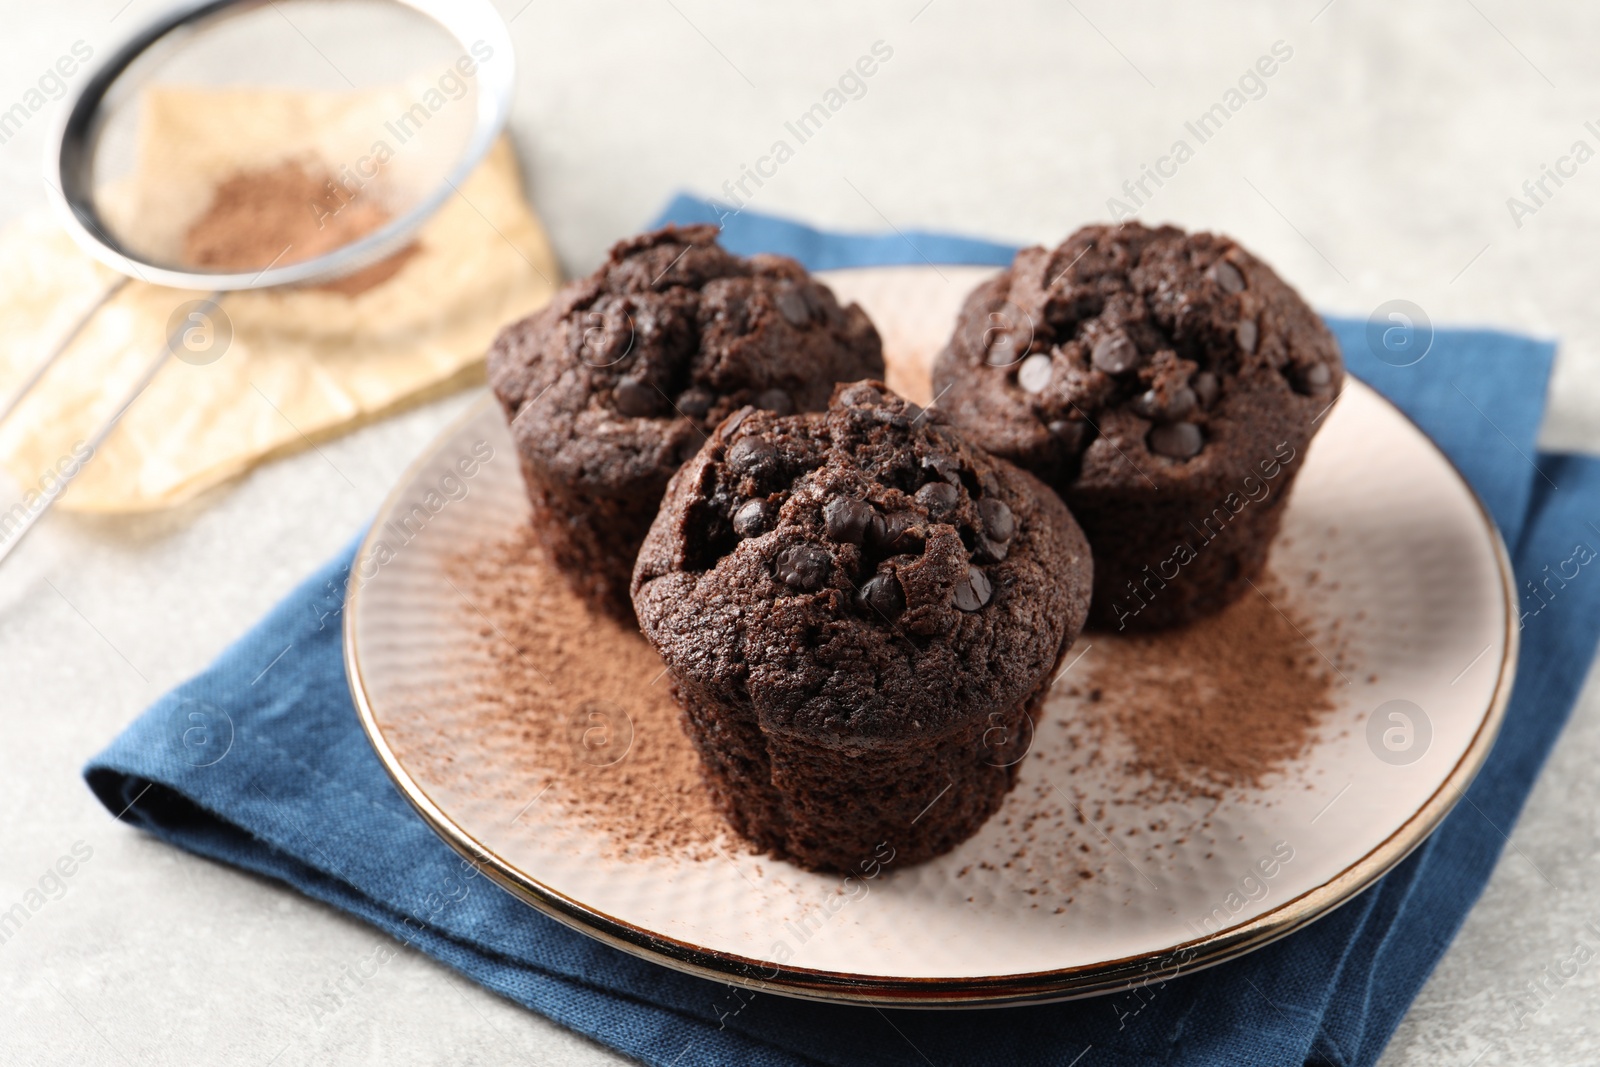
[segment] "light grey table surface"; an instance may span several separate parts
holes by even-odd
[[[792,5],[779,13],[713,0],[506,4],[521,66],[513,126],[532,196],[570,274],[590,270],[612,240],[637,229],[678,189],[716,193],[879,40],[894,51],[868,85],[758,191],[752,206],[861,231],[921,227],[1047,243],[1108,212],[1108,203],[1278,41],[1293,50],[1264,88],[1152,196],[1141,217],[1221,230],[1244,239],[1326,311],[1363,315],[1391,297],[1416,301],[1436,322],[1494,324],[1561,339],[1544,445],[1600,449],[1600,311],[1590,270],[1600,233],[1600,161],[1587,162],[1518,224],[1506,202],[1581,139],[1600,147],[1585,121],[1600,118],[1600,7],[1483,0],[1396,4],[1360,0],[1142,5],[1108,3],[983,5],[947,0]],[[112,822],[79,781],[80,765],[158,695],[198,670],[363,524],[403,466],[472,395],[456,395],[267,466],[175,513],[115,522],[53,515],[0,577],[0,910],[10,905],[73,845],[93,850],[66,890],[0,947],[0,1061],[8,1063],[611,1063],[616,1056],[408,951],[358,988],[335,1017],[318,1018],[316,996],[385,939],[377,931],[271,883],[183,854]],[[1585,923],[1600,921],[1599,703],[1591,685],[1530,801],[1488,889],[1390,1045],[1386,1066],[1600,1063],[1600,965],[1588,964],[1527,1016],[1528,985],[1571,954]],[[101,49],[154,8],[145,2],[5,3],[0,38],[0,110],[10,106],[77,40]],[[0,147],[0,219],[42,207],[39,161],[50,120],[38,115]]]

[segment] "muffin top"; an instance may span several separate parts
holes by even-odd
[[[855,304],[845,308],[795,260],[778,256],[736,257],[717,244],[715,226],[666,227],[616,244],[596,273],[566,285],[546,308],[502,331],[489,353],[489,380],[510,418],[513,435],[524,453],[562,481],[594,490],[627,490],[667,476],[698,449],[709,430],[730,413],[750,403],[783,414],[823,408],[835,382],[883,374],[880,337],[864,313]]]
[[[1338,394],[1344,372],[1337,345],[1323,322],[1274,271],[1226,236],[1129,224],[1083,227],[1052,251],[1037,246],[1020,252],[1010,268],[972,292],[964,306],[949,344],[936,361],[933,384],[952,422],[989,450],[1019,463],[1062,489],[1219,479],[1271,457],[1279,440],[1305,441],[1315,420]]]
[[[700,454],[676,474],[640,554],[633,580],[634,604],[643,629],[680,681],[722,702],[754,708],[764,729],[808,731],[822,744],[925,736],[1017,704],[1035,692],[1083,624],[1091,585],[1090,557],[1083,533],[1059,499],[1028,474],[989,455],[876,380],[838,386],[826,412],[783,416],[746,407],[726,419]]]

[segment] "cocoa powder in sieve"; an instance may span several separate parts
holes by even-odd
[[[267,266],[299,262],[330,252],[382,227],[391,217],[368,186],[350,196],[335,188],[328,173],[291,160],[270,168],[239,171],[220,182],[205,213],[187,230],[184,242],[184,259],[193,266],[218,270],[264,270]],[[415,241],[385,259],[354,272],[313,287],[353,297],[389,280],[418,249]]]

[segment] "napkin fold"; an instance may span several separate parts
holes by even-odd
[[[608,948],[528,908],[478,874],[435,836],[392,786],[358,727],[342,665],[339,614],[354,543],[307,581],[202,674],[160,700],[86,766],[87,783],[111,812],[172,844],[270,877],[350,912],[507,997],[648,1064],[974,1064],[1189,1065],[1372,1064],[1486,882],[1533,782],[1570,712],[1600,637],[1600,582],[1572,582],[1536,614],[1529,596],[1516,684],[1500,740],[1461,803],[1421,847],[1367,892],[1302,931],[1229,964],[1127,993],[1061,1004],[980,1011],[905,1011],[823,1005],[745,991],[672,971]],[[1426,357],[1410,367],[1389,367],[1368,346],[1364,321],[1331,320],[1351,371],[1388,395],[1442,446],[1482,497],[1511,546],[1519,579],[1570,556],[1577,541],[1600,548],[1589,519],[1600,517],[1600,460],[1537,452],[1535,441],[1554,349],[1549,342],[1486,330],[1436,330]],[[931,262],[1004,264],[1014,249],[988,242],[919,233],[850,237],[682,197],[671,203],[662,221],[719,221],[732,251],[791,253],[813,268]]]

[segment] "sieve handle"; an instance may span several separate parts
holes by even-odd
[[[89,308],[84,311],[53,349],[36,367],[0,410],[0,425],[5,422],[50,369],[78,337],[95,315],[125,287],[129,280],[126,275],[116,279]]]
[[[20,504],[8,511],[0,512],[0,563],[5,560],[87,465],[129,409],[148,387],[168,360],[186,328],[186,323],[178,326],[167,337],[163,347],[128,390],[110,416],[99,425],[87,442],[90,455],[69,474],[58,475],[52,488],[31,507]],[[62,342],[31,376],[0,414],[0,422],[10,415],[27,392],[32,389],[94,315],[127,282],[126,278],[117,281],[99,301],[80,318]],[[205,299],[214,306],[220,295],[218,290]],[[12,515],[18,506],[24,513],[19,520]]]

